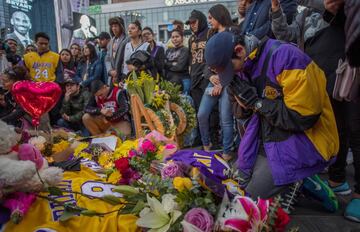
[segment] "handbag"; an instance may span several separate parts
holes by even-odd
[[[360,88],[360,72],[359,68],[354,68],[349,65],[346,59],[344,62],[341,58],[339,61],[338,67],[336,71],[336,79],[333,92],[333,98],[339,101],[344,101],[344,100],[349,102],[357,100],[359,98]]]

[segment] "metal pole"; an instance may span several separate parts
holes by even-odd
[[[59,6],[59,2],[58,0],[54,0],[55,19],[56,23],[56,29],[57,39],[58,47],[58,51],[61,51],[62,47],[62,41],[61,28],[60,17]]]

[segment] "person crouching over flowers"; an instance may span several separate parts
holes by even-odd
[[[96,135],[104,133],[108,130],[111,129],[119,130],[122,134],[127,136],[131,134],[131,128],[129,112],[129,105],[127,97],[124,90],[117,87],[110,87],[102,82],[101,80],[96,80],[91,83],[91,92],[93,96],[90,99],[88,104],[85,109],[85,113],[82,118],[83,123],[92,135]]]

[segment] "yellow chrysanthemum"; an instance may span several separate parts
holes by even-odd
[[[115,159],[124,158],[128,157],[129,150],[136,149],[138,145],[138,140],[126,140],[115,150],[113,155]]]
[[[70,144],[69,143],[68,141],[64,140],[61,141],[61,142],[54,144],[53,145],[52,149],[52,153],[55,153],[63,151],[67,148],[68,148]]]
[[[105,151],[107,152],[102,152],[100,156],[99,157],[98,161],[99,165],[100,165],[106,169],[112,168],[114,164],[113,162],[112,155],[112,154],[113,153]]]
[[[86,142],[81,142],[83,143],[80,143],[77,147],[74,152],[74,156],[79,157],[81,152],[83,151],[81,150],[83,150],[89,146],[90,145]]]
[[[117,184],[121,178],[121,173],[119,171],[115,170],[115,171],[111,173],[107,181],[108,182],[112,184]]]
[[[191,179],[187,178],[179,177],[175,177],[173,180],[173,184],[174,188],[180,192],[184,191],[185,189],[189,190],[191,189],[193,185],[192,184]]]
[[[92,159],[92,155],[86,152],[81,152],[80,155],[79,153],[77,157],[82,157],[82,158],[91,160]]]

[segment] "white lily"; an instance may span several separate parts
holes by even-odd
[[[181,216],[181,212],[177,210],[174,209],[168,213],[165,211],[163,205],[169,205],[169,203],[167,202],[160,203],[156,198],[151,197],[147,194],[147,202],[150,208],[145,208],[140,214],[140,218],[137,220],[136,224],[141,227],[146,228],[150,228],[149,232],[166,232],[175,221]],[[164,198],[163,201],[173,200],[169,197],[170,198]]]

